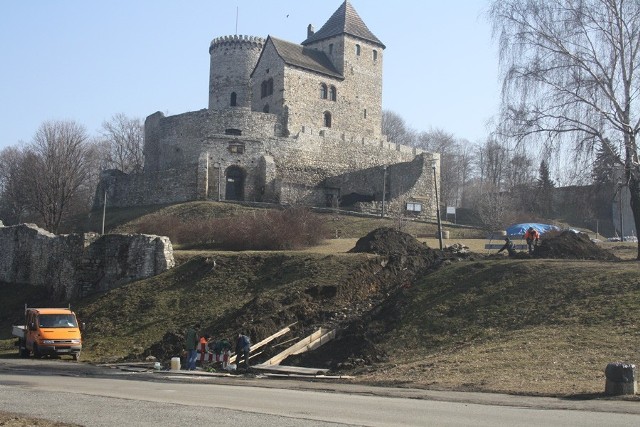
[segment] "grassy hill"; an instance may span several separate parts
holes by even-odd
[[[390,258],[368,254],[292,252],[175,252],[180,265],[159,276],[120,287],[72,304],[87,325],[83,361],[110,361],[142,358],[150,354],[166,359],[178,353],[183,330],[189,323],[200,322],[205,332],[217,337],[231,336],[241,329],[249,332],[255,342],[296,321],[293,332],[282,340],[301,337],[320,326],[340,329],[342,336],[309,355],[296,358],[287,363],[329,368],[356,376],[356,381],[386,385],[552,395],[596,395],[604,390],[604,367],[612,361],[638,362],[637,340],[640,334],[637,319],[640,309],[640,264],[631,261],[517,260],[479,255],[448,260],[438,269],[423,260],[406,257]],[[20,319],[22,303],[44,300],[39,290],[5,285],[5,296],[0,303],[0,345],[10,351],[9,324]],[[379,222],[354,218],[364,228],[375,228]],[[262,359],[283,349],[267,347]],[[130,222],[121,226],[121,230],[133,226]],[[199,205],[198,209],[210,210],[208,205]]]

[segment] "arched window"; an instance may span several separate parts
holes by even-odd
[[[261,84],[261,98],[263,98],[267,96],[267,82],[265,81],[264,80]]]
[[[230,98],[230,106],[235,107],[233,106],[237,106],[237,94],[234,92],[232,92]]]
[[[378,54],[377,50],[374,49],[372,52],[374,62],[375,60],[376,62],[378,55]]]
[[[331,86],[330,88],[329,95],[329,99],[332,101],[336,101],[337,95],[337,91],[335,86]]]
[[[361,46],[358,44],[355,45],[356,55],[359,56],[360,56],[361,52]]]
[[[326,84],[322,83],[320,87],[320,95],[321,99],[327,99],[327,97],[328,89]]]
[[[270,78],[267,82],[267,95],[272,95],[273,93],[273,78]]]
[[[265,113],[269,113],[269,104],[265,104],[263,108],[263,112]]]
[[[332,117],[330,111],[329,113],[328,111],[324,113],[324,126],[328,128],[332,127],[331,126]]]

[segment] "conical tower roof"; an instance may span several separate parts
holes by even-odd
[[[385,45],[371,32],[348,0],[346,0],[336,11],[322,27],[322,28],[303,41],[301,45],[306,45],[317,41],[344,34],[347,34],[367,41],[385,48]]]

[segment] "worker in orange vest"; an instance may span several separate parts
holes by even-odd
[[[540,236],[539,232],[532,227],[529,227],[529,228],[524,235],[524,239],[526,240],[529,254],[533,254],[534,248],[539,242]]]

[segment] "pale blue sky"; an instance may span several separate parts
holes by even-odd
[[[293,42],[300,42],[306,38],[306,26],[311,23],[318,30],[341,4],[343,0],[270,0],[186,0],[182,1],[148,0],[120,0],[98,1],[74,0],[21,0],[3,2],[0,17],[0,48],[2,63],[0,70],[0,148],[30,140],[41,123],[46,120],[75,120],[85,126],[90,134],[96,134],[103,122],[118,112],[142,119],[158,110],[172,115],[207,108],[209,62],[208,47],[212,38],[236,33],[236,9],[238,13],[238,33],[264,37],[270,35]],[[483,14],[489,3],[485,0],[399,0],[393,1],[351,0],[352,4],[369,28],[386,46],[384,59],[383,108],[397,113],[418,131],[440,128],[473,142],[483,140],[488,132],[485,124],[497,112],[500,88],[496,49],[491,40],[490,27]]]

